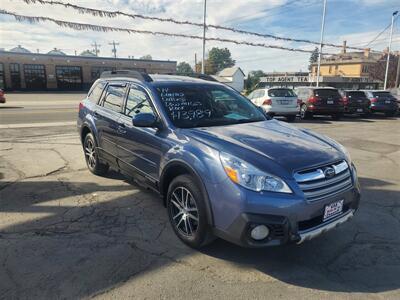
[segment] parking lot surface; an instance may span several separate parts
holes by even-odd
[[[20,298],[40,299],[96,297],[105,299],[116,298],[155,299],[179,298],[204,299],[219,298],[266,299],[319,299],[329,297],[336,299],[400,299],[400,119],[377,117],[362,119],[350,117],[338,122],[323,118],[305,122],[299,120],[293,125],[309,128],[334,138],[347,147],[357,167],[362,189],[362,200],[359,211],[351,221],[328,233],[304,244],[262,249],[244,249],[218,239],[200,252],[188,248],[178,240],[168,222],[166,211],[157,195],[130,182],[116,172],[110,172],[107,177],[96,177],[87,170],[78,136],[70,115],[61,117],[64,125],[54,124],[57,120],[41,118],[40,123],[49,122],[49,126],[34,127],[35,120],[27,120],[22,112],[15,111],[14,123],[27,124],[19,127],[1,128],[0,133],[0,299]],[[6,114],[0,107],[0,120]]]

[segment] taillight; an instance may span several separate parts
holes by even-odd
[[[320,99],[319,97],[313,96],[314,97],[310,97],[308,100],[308,102],[313,104],[317,103]]]
[[[84,107],[84,105],[81,101],[79,104],[79,110],[83,109]]]
[[[272,100],[270,99],[265,99],[263,103],[263,105],[272,105]]]
[[[370,102],[373,103],[379,102],[378,101],[378,99],[376,98],[371,98]]]
[[[345,97],[342,98],[342,101],[344,105],[348,105],[349,103],[349,98],[345,96]]]

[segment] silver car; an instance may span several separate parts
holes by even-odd
[[[272,116],[278,115],[279,116],[285,116],[290,122],[295,120],[296,116],[299,112],[299,106],[297,96],[293,90],[288,88],[268,88],[264,89],[258,89],[253,91],[248,97],[254,104],[258,106],[263,107],[268,114]]]

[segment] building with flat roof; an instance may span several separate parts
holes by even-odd
[[[7,51],[0,51],[0,87],[9,90],[87,90],[103,71],[108,71],[120,69],[131,70],[135,70],[152,74],[176,74],[176,61],[162,60],[152,60],[100,57],[92,55],[86,51],[79,56],[75,56],[67,55],[61,51],[55,48],[46,54],[34,53],[20,46]]]

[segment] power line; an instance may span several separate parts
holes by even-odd
[[[95,24],[71,22],[55,19],[49,17],[37,16],[28,16],[15,13],[0,9],[0,14],[13,16],[17,21],[21,22],[26,21],[32,23],[47,22],[51,22],[56,24],[61,27],[65,27],[70,28],[76,30],[89,30],[103,32],[123,32],[131,34],[145,34],[165,36],[187,38],[201,40],[203,40],[203,37],[191,35],[175,33],[169,33],[165,32],[135,29],[118,27],[106,26],[99,25]],[[234,44],[239,45],[245,45],[255,47],[261,47],[270,49],[274,49],[290,51],[295,52],[312,53],[313,51],[304,49],[284,47],[275,45],[271,45],[263,43],[256,43],[244,41],[222,38],[215,38],[209,37],[205,39],[208,41],[214,41]]]
[[[366,46],[367,47],[371,44],[383,34],[387,29],[391,27],[391,23],[389,23],[376,37],[369,42]],[[396,20],[398,16],[396,16],[394,20]]]
[[[202,23],[192,22],[187,20],[181,21],[171,18],[165,18],[141,15],[139,14],[132,14],[119,11],[110,11],[91,8],[60,1],[46,0],[19,0],[29,4],[37,4],[35,3],[43,4],[56,5],[63,6],[67,8],[71,8],[79,11],[79,13],[83,13],[90,14],[94,16],[114,18],[118,16],[122,16],[129,17],[135,19],[137,18],[155,21],[165,22],[169,22],[181,25],[188,25],[202,27],[205,25]],[[280,40],[293,42],[306,43],[310,44],[319,45],[319,42],[309,40],[305,39],[297,39],[285,37],[276,36],[276,35],[260,33],[244,30],[237,29],[232,27],[223,26],[219,25],[207,24],[206,27],[211,28],[230,31],[232,32],[266,38],[271,38],[276,40]],[[327,43],[323,46],[329,46],[338,48],[342,48],[342,45]],[[359,48],[348,46],[347,49],[364,50],[361,48]]]

